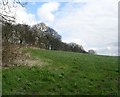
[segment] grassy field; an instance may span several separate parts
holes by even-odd
[[[2,74],[3,72],[2,78],[3,76],[3,91],[2,89],[3,95],[13,95],[17,94],[30,95],[118,95],[118,57],[102,56],[85,54],[69,52],[57,51],[51,51],[36,49],[25,49],[24,52],[26,53],[30,53],[32,57],[38,61],[31,66],[27,66],[23,65],[11,67],[8,69],[3,69]]]

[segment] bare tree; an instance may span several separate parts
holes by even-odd
[[[0,22],[4,23],[5,22],[9,22],[10,23],[15,21],[15,16],[14,12],[15,10],[14,9],[19,5],[23,7],[27,4],[26,2],[22,2],[22,3],[18,0],[1,0],[0,3]]]
[[[18,0],[0,0],[0,24],[2,24],[2,29],[3,27],[2,32],[2,41],[3,39],[2,44],[2,66],[7,66],[13,63],[13,61],[16,57],[17,56],[19,55],[18,48],[14,45],[12,45],[9,41],[11,37],[14,33],[12,29],[13,29],[13,24],[11,24],[15,22],[15,8],[18,6],[22,6],[23,8],[26,4],[27,3],[22,3]],[[10,48],[14,48],[14,50],[12,49]]]

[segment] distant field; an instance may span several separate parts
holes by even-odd
[[[85,54],[69,52],[59,51],[52,51],[36,49],[25,49],[24,52],[26,53],[30,53],[32,57],[38,61],[38,62],[34,63],[33,61],[33,66],[21,66],[17,67],[17,66],[9,68],[10,69],[3,69],[2,73],[3,81],[3,91],[2,89],[3,95],[15,95],[19,94],[28,95],[118,95],[118,57],[102,56]]]

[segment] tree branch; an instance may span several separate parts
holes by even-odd
[[[9,13],[11,13],[12,9],[10,8],[15,8],[17,5],[18,4],[23,7],[26,7],[24,6],[28,3],[26,2],[21,3],[19,0],[14,0],[12,6],[11,3],[10,4],[9,0],[1,0],[0,7],[0,12],[1,10],[0,15],[0,20],[1,18],[0,22],[15,22],[15,17],[14,16],[10,16]]]

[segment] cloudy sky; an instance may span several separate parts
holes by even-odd
[[[43,0],[39,2],[28,2],[28,3],[25,8],[20,7],[17,7],[16,12],[16,22],[19,23],[25,23],[31,25],[31,26],[37,23],[43,22],[47,24],[49,26],[53,28],[62,36],[62,40],[67,43],[74,42],[83,46],[86,51],[90,49],[92,49],[96,50],[98,54],[105,55],[117,55],[118,53],[118,1],[120,0],[72,0],[70,3],[70,0],[65,2],[65,0],[63,1],[54,1],[52,0],[48,2],[42,2],[45,0]]]

